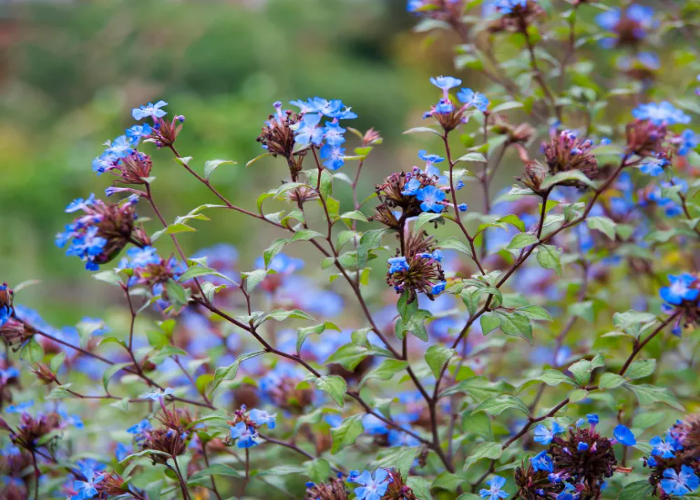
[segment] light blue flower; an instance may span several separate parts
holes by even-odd
[[[457,95],[458,99],[468,107],[473,107],[477,108],[480,112],[486,112],[489,104],[488,98],[483,94],[479,92],[476,92],[471,89],[467,88],[462,88],[460,92]]]
[[[344,158],[345,148],[328,144],[325,144],[320,150],[320,157],[325,160],[323,165],[328,169],[334,171],[343,166],[345,162]]]
[[[406,258],[402,256],[398,257],[389,258],[387,262],[390,266],[388,273],[391,274],[398,272],[407,271],[409,270],[409,265]]]
[[[530,459],[534,471],[540,471],[553,472],[553,462],[551,457],[547,454],[547,450],[544,450]]]
[[[692,275],[688,273],[677,276],[669,275],[670,286],[661,288],[660,295],[663,300],[670,304],[679,305],[685,300],[696,300],[700,294],[700,289],[690,287],[696,283],[696,278]]]
[[[632,111],[632,115],[639,120],[647,120],[656,125],[663,125],[686,124],[691,121],[691,117],[687,115],[681,110],[675,107],[669,101],[663,101],[659,103],[653,103],[640,104]]]
[[[506,479],[502,477],[498,476],[494,476],[494,478],[485,483],[491,487],[487,490],[483,489],[480,490],[480,494],[481,498],[489,500],[496,500],[503,499],[508,497],[508,493],[502,490],[503,487],[506,483]]]
[[[445,199],[445,193],[434,186],[430,185],[422,188],[416,193],[416,198],[422,202],[420,206],[423,212],[433,212],[440,213],[444,210],[444,206],[441,202]]]
[[[237,447],[242,449],[246,448],[250,448],[258,444],[255,439],[257,437],[257,433],[254,428],[246,426],[244,422],[240,422],[230,428],[230,434],[231,438],[237,440]]]
[[[320,114],[313,113],[309,113],[304,115],[298,124],[295,133],[295,142],[302,146],[311,144],[319,146],[323,140],[323,129],[318,127],[322,117]]]
[[[250,410],[249,416],[250,420],[254,422],[258,426],[266,425],[270,429],[274,429],[276,425],[276,414],[272,415],[265,411],[256,409]]]
[[[157,104],[150,103],[141,106],[132,110],[132,115],[134,119],[139,120],[150,116],[154,118],[161,118],[167,114],[164,110],[160,109],[168,104],[165,101],[161,100],[156,103]]]
[[[377,469],[373,478],[371,473],[365,470],[358,476],[353,478],[353,482],[354,482],[363,486],[354,489],[357,500],[381,500],[382,496],[386,493],[390,480],[388,471],[384,469]]]

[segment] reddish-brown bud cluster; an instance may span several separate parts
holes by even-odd
[[[389,260],[390,269],[387,275],[387,283],[395,289],[398,294],[408,293],[408,303],[414,302],[418,293],[423,293],[433,301],[435,295],[439,293],[435,291],[435,286],[445,281],[444,271],[441,266],[442,253],[435,249],[432,237],[422,231],[417,233],[409,233],[406,238],[404,253],[402,257],[397,248],[397,257],[402,262],[393,262],[394,258]]]
[[[542,151],[545,156],[546,162],[549,168],[549,174],[553,175],[563,172],[575,170],[583,172],[589,178],[594,178],[597,172],[597,161],[591,151],[593,143],[588,139],[578,136],[573,132],[566,130],[561,132],[558,136],[553,136],[550,141],[542,144]],[[581,184],[573,180],[569,185],[579,185]]]
[[[626,125],[627,151],[643,157],[663,155],[665,152],[663,143],[666,138],[667,132],[666,127],[662,125],[657,125],[645,120],[636,120]]]
[[[299,173],[301,172],[303,160],[308,150],[306,149],[296,152],[294,152],[295,143],[294,132],[291,127],[298,123],[301,117],[300,115],[290,110],[281,111],[281,103],[276,103],[277,113],[269,115],[269,119],[265,124],[260,135],[256,140],[273,156],[283,156],[287,161],[291,176],[293,182],[297,181]]]
[[[142,185],[148,183],[145,179],[149,177],[152,167],[152,161],[150,156],[134,149],[130,154],[125,157],[120,159],[114,164],[114,168],[110,168],[108,171],[117,177],[116,181],[125,184],[129,184]]]
[[[331,478],[326,482],[318,484],[308,483],[305,496],[305,500],[349,500],[349,494],[341,474],[337,477]]]
[[[415,217],[423,213],[420,207],[421,203],[414,194],[404,194],[407,188],[406,186],[410,180],[417,179],[420,183],[420,188],[431,185],[435,185],[437,179],[433,176],[431,177],[415,168],[412,173],[408,174],[404,172],[394,173],[387,177],[384,183],[376,186],[376,191],[379,199],[382,203],[375,208],[375,214],[372,218],[392,229],[399,230],[402,226],[402,222],[411,217]],[[397,214],[393,211],[397,208],[401,210],[401,214]]]
[[[182,129],[185,119],[181,114],[173,118],[172,121],[168,122],[162,118],[153,117],[154,121],[150,135],[145,141],[156,143],[154,144],[159,148],[168,147],[175,143],[177,137]]]
[[[493,125],[491,129],[495,134],[508,136],[505,145],[512,144],[524,144],[530,141],[536,132],[534,128],[528,123],[522,123],[515,125],[509,123],[508,119],[505,115],[494,114],[492,120]]]
[[[389,472],[390,481],[386,492],[382,498],[382,500],[418,500],[412,489],[406,485],[400,473],[392,469]]]

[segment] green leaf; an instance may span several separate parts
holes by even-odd
[[[63,350],[51,358],[50,364],[50,368],[53,373],[57,372],[63,364],[66,358],[66,354]]]
[[[279,254],[290,241],[289,239],[284,238],[275,240],[263,253],[264,264],[266,269],[268,268],[271,262],[277,254]]]
[[[109,382],[112,376],[124,368],[133,364],[134,363],[118,363],[120,364],[115,364],[108,367],[105,371],[103,375],[103,385],[106,393],[109,394],[108,387]]]
[[[651,375],[654,373],[656,366],[656,359],[641,359],[633,362],[625,372],[625,376],[633,380],[646,377]]]
[[[629,483],[624,486],[618,495],[617,500],[641,500],[652,497],[652,489],[651,484],[646,480]]]
[[[460,162],[485,162],[487,161],[483,154],[476,152],[469,152],[456,160],[455,163]]]
[[[344,213],[340,216],[341,219],[346,220],[356,220],[364,222],[369,222],[367,218],[363,213],[358,210],[353,211]]]
[[[284,321],[290,318],[297,319],[301,319],[314,321],[314,317],[305,312],[298,309],[288,310],[278,309],[271,312],[265,314],[261,316],[255,321],[255,325],[258,326],[268,320],[273,319],[280,322]]]
[[[238,478],[243,478],[244,476],[242,473],[225,464],[213,464],[213,465],[195,473],[188,479],[187,484],[190,485],[199,485],[207,487],[211,487],[211,483],[208,478],[212,476],[217,475]]]
[[[540,240],[534,235],[529,233],[520,233],[515,235],[506,248],[508,250],[516,250],[524,248],[536,243]]]
[[[590,229],[600,231],[604,234],[610,239],[614,241],[616,237],[615,231],[616,223],[610,219],[606,217],[600,216],[595,216],[593,217],[588,217],[586,220],[587,224]]]
[[[426,350],[425,358],[427,363],[435,377],[438,378],[444,365],[456,354],[456,351],[441,345],[432,345]]]
[[[499,315],[492,311],[490,311],[481,315],[480,320],[481,329],[483,334],[486,335],[501,326],[501,319]]]
[[[418,217],[418,218],[414,224],[414,230],[417,230],[426,224],[437,219],[440,219],[443,215],[442,213],[422,212]]]
[[[204,176],[206,180],[209,180],[211,176],[215,169],[217,169],[220,165],[225,164],[236,164],[236,161],[226,160],[222,160],[216,159],[218,160],[214,160],[206,161],[204,167]]]
[[[606,373],[601,376],[598,384],[600,389],[613,389],[618,387],[622,385],[628,381],[625,378],[619,375],[612,373]]]
[[[553,321],[552,317],[548,311],[542,307],[533,305],[517,308],[516,310],[519,314],[523,315],[531,319],[540,320]]]
[[[113,270],[107,270],[98,273],[92,274],[92,278],[101,281],[117,286],[121,287],[123,283],[120,275]]]
[[[560,255],[561,251],[556,247],[551,245],[539,245],[537,253],[537,260],[541,267],[545,269],[553,269],[559,277],[561,276],[562,270]]]
[[[77,396],[71,394],[68,390],[72,384],[66,384],[55,387],[50,392],[46,397],[48,399],[57,399],[72,398]]]
[[[445,249],[454,250],[464,254],[472,258],[472,253],[470,248],[465,244],[459,240],[453,237],[450,237],[438,243],[437,246],[438,248]]]
[[[348,343],[336,350],[326,361],[325,365],[335,364],[339,364],[351,371],[355,369],[360,362],[366,357],[371,354],[371,351],[365,347],[359,346],[353,343]]]
[[[479,460],[486,458],[495,460],[500,458],[503,452],[502,446],[500,443],[492,442],[484,442],[486,443],[481,443],[473,450],[464,463],[463,470],[465,472],[475,463]]]
[[[583,184],[589,187],[595,188],[595,184],[580,170],[571,170],[569,171],[561,172],[553,176],[547,177],[541,185],[539,190],[544,191],[551,187],[564,183],[569,183],[573,181]]]
[[[362,422],[362,415],[358,414],[345,419],[340,426],[331,429],[332,445],[331,450],[331,454],[336,454],[341,450],[350,445],[354,444],[356,439],[365,431]]]
[[[411,476],[407,478],[406,483],[412,490],[416,498],[422,500],[434,500],[430,492],[430,482],[425,478],[418,476]]]
[[[305,463],[306,473],[314,483],[321,483],[327,481],[332,473],[332,469],[328,461],[324,459],[315,459]]]
[[[583,400],[588,397],[588,391],[584,389],[577,389],[573,391],[572,391],[569,396],[569,402],[571,403],[575,403]]]
[[[305,340],[309,335],[314,334],[319,334],[323,332],[328,329],[332,329],[340,332],[341,330],[334,324],[330,322],[326,322],[321,324],[309,327],[302,327],[297,330],[297,337],[296,350],[298,355],[301,355],[301,349]]]
[[[212,387],[211,392],[214,392],[222,382],[229,381],[234,379],[242,362],[255,357],[266,352],[267,351],[258,351],[256,352],[244,354],[238,357],[232,364],[227,367],[220,367],[216,369],[214,376],[214,380],[212,383]]]
[[[178,283],[172,279],[169,279],[165,287],[167,294],[168,298],[175,309],[178,309],[184,306],[188,303],[191,292],[183,287]]]
[[[389,449],[380,459],[374,461],[371,468],[384,468],[388,469],[393,468],[397,469],[403,478],[407,478],[411,467],[416,457],[420,451],[422,447],[408,447],[398,446]]]
[[[573,374],[577,381],[580,386],[584,386],[586,384],[590,381],[591,375],[593,369],[590,361],[583,359],[573,364],[569,367],[569,371]]]
[[[494,107],[491,111],[491,113],[497,113],[513,109],[524,107],[524,104],[516,101],[509,101],[498,105]]]
[[[382,236],[389,230],[385,229],[377,229],[365,232],[360,239],[357,250],[357,265],[359,269],[364,268],[368,259],[370,251],[379,247],[381,243]]]
[[[320,233],[316,231],[305,229],[303,229],[296,232],[293,237],[288,242],[303,241],[308,241],[314,238],[318,237],[323,238],[324,236]]]
[[[493,416],[500,415],[502,412],[510,409],[517,410],[527,415],[530,413],[526,405],[517,397],[509,395],[499,395],[501,396],[492,397],[482,402],[472,413],[485,412]]]
[[[317,388],[329,394],[334,401],[342,408],[344,404],[344,396],[347,390],[347,384],[344,378],[337,375],[330,375],[328,376],[319,377],[315,379]]]
[[[164,456],[169,458],[172,456],[168,453],[156,450],[148,449],[140,452],[129,455],[120,461],[119,463],[124,463],[134,458],[152,455],[157,455]]]
[[[683,406],[678,401],[673,393],[669,389],[657,387],[652,385],[644,384],[635,385],[628,383],[623,386],[632,391],[637,398],[641,406],[647,406],[659,402],[666,404],[680,411],[685,411]]]
[[[500,223],[507,223],[512,225],[522,232],[526,232],[526,225],[516,214],[510,214],[500,218],[495,222]]]
[[[563,373],[557,370],[549,369],[551,370],[545,370],[537,379],[543,382],[549,386],[557,386],[562,383],[566,383],[570,385],[575,385],[574,381],[569,377]]]
[[[582,318],[591,323],[594,323],[595,317],[593,306],[594,305],[593,301],[584,301],[582,302],[578,302],[568,305],[568,311],[570,315]]]
[[[219,272],[215,270],[202,265],[196,265],[188,268],[178,279],[179,282],[186,282],[187,280],[202,276],[211,275],[217,276],[230,282],[235,284],[235,282],[230,278]]]
[[[36,340],[33,336],[22,348],[20,352],[20,357],[30,363],[38,363],[42,361],[45,355],[44,349],[42,347]]]
[[[258,269],[253,271],[241,273],[243,278],[245,278],[246,288],[247,292],[249,293],[256,289],[259,284],[270,274],[277,274],[273,269],[264,270],[266,269]]]
[[[369,371],[363,378],[360,384],[360,387],[364,385],[369,379],[376,378],[383,380],[389,380],[397,373],[405,369],[410,364],[406,361],[391,358],[387,358],[378,366]]]
[[[412,316],[418,309],[418,301],[408,302],[411,296],[408,292],[404,292],[399,298],[397,302],[397,311],[399,312],[401,319],[405,322],[409,321]]]
[[[434,129],[426,127],[416,127],[405,131],[404,134],[423,133],[432,133],[442,137],[442,133]]]
[[[533,345],[532,327],[529,319],[527,316],[514,312],[503,312],[502,310],[498,310],[497,312],[500,318],[500,327],[503,333],[507,335],[520,337],[523,338]]]

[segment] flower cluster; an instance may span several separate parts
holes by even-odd
[[[460,79],[449,76],[440,76],[429,79],[432,84],[442,90],[443,95],[435,106],[431,106],[430,110],[424,113],[424,119],[432,117],[438,122],[445,132],[449,132],[460,125],[468,122],[475,109],[485,114],[488,110],[489,102],[485,95],[479,92],[476,92],[469,88],[463,88],[457,93],[457,98],[462,105],[457,107],[453,101],[449,92],[452,88],[459,87],[462,82]]]
[[[82,211],[84,214],[74,220],[72,224],[66,225],[64,232],[57,234],[56,245],[62,249],[70,242],[66,255],[77,256],[86,262],[86,269],[93,271],[99,269],[99,265],[107,263],[114,259],[128,243],[142,247],[150,244],[150,239],[143,229],[134,225],[137,218],[135,207],[138,201],[138,197],[134,195],[119,203],[106,203],[98,199],[92,194],[86,199],[76,199],[65,208],[67,213]]]
[[[261,426],[266,426],[270,429],[274,429],[276,424],[276,414],[270,414],[263,410],[253,409],[248,412],[244,404],[240,409],[235,411],[233,420],[229,422],[230,428],[229,432],[231,440],[235,441],[237,448],[250,448],[259,444],[258,437],[259,439],[258,430]]]
[[[554,421],[550,429],[540,423],[535,430],[535,441],[550,447],[530,459],[529,465],[518,468],[516,474],[516,482],[521,497],[528,500],[542,500],[555,497],[559,500],[587,500],[600,497],[607,478],[612,477],[617,468],[617,461],[613,448],[616,442],[630,447],[636,444],[636,439],[628,428],[620,424],[614,430],[614,440],[601,435],[596,429],[600,419],[597,415],[589,414],[586,419],[589,426],[585,426],[586,421],[581,419],[575,427],[564,428]]]
[[[668,431],[664,437],[656,436],[650,440],[649,444],[653,447],[651,454],[643,459],[645,466],[651,469],[649,481],[658,497],[664,500],[675,497],[680,497],[700,489],[700,418],[696,415],[690,415],[684,420],[680,420],[672,427]]]

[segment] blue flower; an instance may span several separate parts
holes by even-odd
[[[498,11],[502,14],[509,14],[513,13],[515,9],[520,8],[524,9],[527,5],[527,0],[496,0],[494,3]]]
[[[66,251],[66,255],[75,255],[86,261],[86,269],[91,270],[97,270],[98,266],[93,262],[95,257],[99,255],[103,250],[107,243],[106,239],[97,235],[98,229],[96,226],[92,226],[81,236],[74,239],[70,248]]]
[[[417,179],[413,178],[404,186],[404,190],[400,193],[406,196],[414,196],[423,184]]]
[[[691,150],[693,150],[698,146],[699,142],[698,138],[693,130],[687,129],[680,135],[681,145],[678,152],[679,156],[684,156],[688,154]]]
[[[14,367],[10,367],[6,369],[0,369],[0,383],[4,384],[12,378],[19,378],[20,374],[19,370]],[[0,327],[4,324],[2,319],[3,309],[0,309]]]
[[[418,154],[419,158],[425,161],[429,164],[435,164],[444,161],[444,158],[440,157],[439,155],[431,154],[427,154],[427,150],[420,150]]]
[[[133,446],[125,444],[120,442],[121,443],[117,443],[115,450],[115,455],[116,459],[120,462],[133,453]]]
[[[547,450],[543,450],[538,454],[531,458],[531,464],[535,472],[536,471],[540,471],[553,472],[553,462],[551,457],[547,454]]]
[[[79,210],[81,210],[95,203],[95,196],[96,195],[92,194],[85,200],[81,198],[78,198],[73,201],[66,207],[65,212],[68,213],[73,213]]]
[[[679,305],[685,300],[696,300],[700,294],[700,290],[696,288],[689,288],[696,282],[696,278],[692,274],[685,273],[679,276],[669,275],[670,286],[661,288],[660,295],[663,300],[670,304]]]
[[[132,115],[134,119],[139,120],[150,116],[154,118],[161,118],[167,114],[164,110],[160,109],[168,104],[165,101],[161,100],[156,103],[157,104],[150,103],[141,106],[132,110]]]
[[[18,413],[22,414],[27,413],[28,408],[30,408],[35,404],[33,400],[28,401],[8,406],[5,410],[6,413],[13,413],[17,414]]]
[[[445,198],[445,193],[434,186],[430,185],[419,189],[415,197],[422,202],[420,206],[423,212],[428,212],[432,211],[437,213],[441,213],[445,206],[441,203]]]
[[[244,422],[240,422],[230,428],[230,434],[231,438],[237,440],[237,448],[250,448],[258,444],[255,440],[257,433],[254,428],[246,426]]]
[[[437,77],[431,77],[430,82],[437,87],[445,91],[458,86],[463,82],[459,79],[449,76],[439,76]]]
[[[404,446],[409,447],[420,446],[420,441],[416,438],[401,430],[394,429],[390,429],[387,436],[388,440],[388,444],[393,447]]]
[[[539,443],[543,445],[549,445],[553,440],[556,435],[561,434],[564,430],[557,422],[553,422],[551,431],[545,425],[541,424],[536,427],[534,433],[535,434],[534,441]]]
[[[353,482],[354,482],[363,486],[354,489],[357,500],[381,500],[387,490],[390,480],[388,471],[384,469],[377,469],[373,478],[371,473],[365,470],[359,476],[353,477]]]
[[[434,295],[438,295],[444,291],[446,286],[446,282],[445,281],[441,281],[436,284],[433,284],[431,290],[431,294]]]
[[[161,258],[157,254],[157,248],[150,246],[146,246],[142,248],[131,248],[126,252],[126,256],[120,263],[120,268],[131,268],[129,269],[143,268],[151,264],[157,264],[161,262]]]
[[[481,488],[480,493],[481,498],[489,500],[496,500],[503,499],[508,497],[508,493],[501,491],[506,482],[505,478],[498,476],[494,476],[494,478],[485,483],[490,486],[490,490],[482,489]]]
[[[290,257],[284,253],[280,253],[274,257],[267,267],[275,271],[279,274],[291,274],[303,268],[305,264],[303,260]],[[260,256],[256,261],[256,267],[260,268],[264,268],[264,259]]]
[[[583,442],[579,442],[577,446],[578,451],[586,451],[589,449],[589,445],[588,444]]]
[[[146,419],[145,419],[132,426],[127,429],[127,433],[132,434],[136,437],[137,442],[141,441],[144,437],[144,433],[152,429],[151,423]]]
[[[454,106],[451,101],[447,97],[439,100],[437,105],[435,107],[435,112],[439,114],[448,114],[454,112]]]
[[[660,103],[654,103],[640,104],[632,111],[632,115],[639,120],[648,120],[655,125],[663,125],[686,124],[690,122],[691,117],[687,115],[681,110],[675,107],[669,101],[663,101]]]
[[[324,165],[327,169],[335,171],[336,170],[343,166],[345,162],[344,158],[345,148],[344,148],[327,144],[320,149],[320,154],[321,158],[325,160]]]
[[[599,422],[599,416],[595,414],[588,414],[586,417],[589,424],[593,425],[597,425]]]
[[[700,484],[700,480],[692,468],[686,465],[682,465],[680,473],[678,473],[673,469],[666,469],[663,474],[664,479],[660,481],[661,486],[666,494],[682,496],[697,489]]]
[[[333,146],[338,146],[346,141],[346,140],[343,134],[346,132],[346,129],[342,128],[338,123],[326,122],[326,126],[323,130],[323,134],[325,139],[326,144]]]
[[[365,432],[371,435],[386,435],[389,433],[389,429],[384,421],[371,414],[366,414],[363,418],[362,422]]]
[[[463,88],[457,95],[458,99],[468,107],[473,106],[482,112],[486,112],[489,104],[488,98],[483,94],[479,92],[476,92],[471,89],[467,88]]]
[[[100,156],[95,158],[92,163],[92,169],[98,176],[114,167],[119,161],[119,157],[113,154],[109,153],[104,153]]]
[[[130,155],[134,150],[136,143],[130,138],[125,135],[117,137],[114,141],[110,143],[108,148],[104,151],[107,156],[113,156],[116,158],[124,158]]]
[[[407,271],[409,270],[409,265],[406,258],[402,256],[403,257],[397,257],[389,258],[387,262],[390,266],[388,273],[391,274],[398,272]]]
[[[648,175],[656,177],[662,174],[664,170],[664,166],[668,165],[668,160],[664,158],[646,157],[642,162],[639,167],[640,171]]]
[[[460,212],[466,212],[468,209],[468,205],[465,203],[461,203],[463,204],[459,204],[458,207],[457,207]]]
[[[633,433],[625,425],[619,424],[621,425],[616,426],[613,432],[613,434],[616,440],[626,446],[632,446],[636,444],[636,439]]]
[[[298,145],[305,146],[310,144],[319,145],[323,142],[323,129],[318,127],[321,119],[321,114],[310,113],[304,115],[298,124],[295,133],[295,140]]]
[[[256,409],[250,410],[249,416],[250,420],[259,426],[266,425],[270,429],[274,429],[276,425],[276,414],[272,415],[265,411]]]
[[[674,440],[669,434],[665,440],[658,436],[652,438],[648,443],[653,446],[652,455],[656,456],[660,456],[665,459],[674,457],[676,451],[682,448],[679,443]]]
[[[96,485],[104,479],[104,474],[96,474],[94,470],[90,469],[82,471],[82,472],[85,477],[86,481],[75,480],[73,483],[73,488],[77,493],[77,495],[72,496],[70,500],[85,500],[96,497],[97,493]]]
[[[174,394],[174,389],[170,388],[165,388],[164,390],[158,389],[151,392],[145,393],[140,396],[140,399],[147,399],[158,402],[162,400],[166,396]]]
[[[152,131],[151,126],[147,123],[140,125],[135,125],[125,131],[126,135],[134,144],[138,144],[143,137],[151,135]]]

